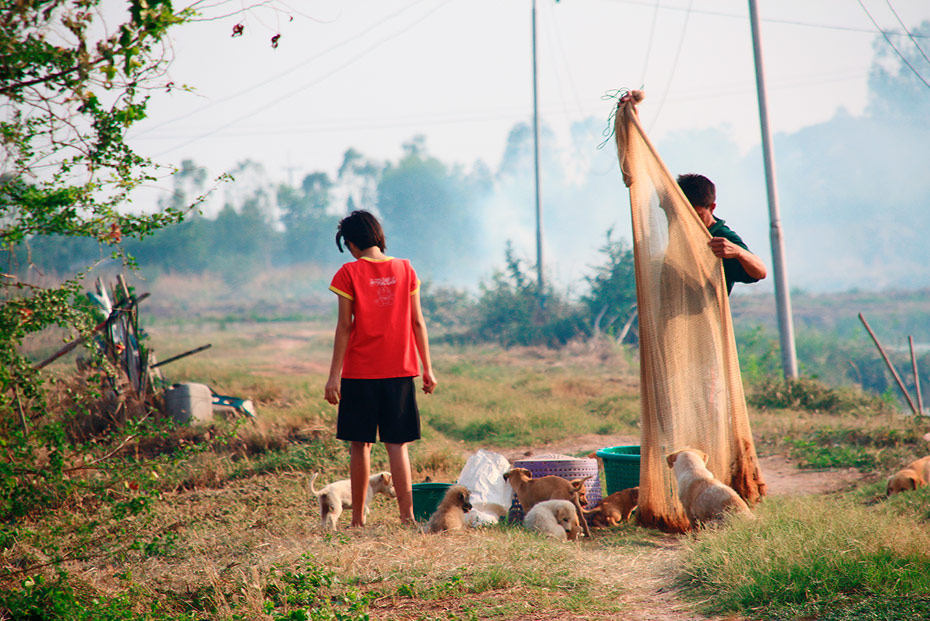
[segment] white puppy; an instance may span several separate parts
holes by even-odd
[[[732,488],[717,480],[706,466],[708,457],[703,451],[687,448],[675,452],[667,456],[667,463],[674,471],[677,481],[679,498],[693,527],[699,526],[705,522],[721,519],[729,511],[752,515],[747,504]]]
[[[557,499],[552,499],[535,504],[526,515],[524,519],[524,524],[528,529],[537,531],[563,541],[575,539],[581,530],[578,520],[576,506],[572,501]]]
[[[314,487],[314,482],[319,473],[313,473],[309,483],[310,491],[318,498],[320,507],[321,525],[324,530],[336,530],[338,520],[343,510],[352,508],[351,485],[350,478],[330,483],[318,491]],[[390,472],[381,472],[370,476],[364,507],[364,516],[366,520],[370,511],[369,507],[375,493],[381,493],[392,498],[396,497]]]

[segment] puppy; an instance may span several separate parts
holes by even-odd
[[[526,528],[545,534],[561,541],[574,540],[580,531],[576,508],[572,502],[567,500],[553,499],[537,503],[526,515],[524,519],[524,524]]]
[[[888,496],[905,491],[916,489],[928,484],[930,481],[930,456],[926,456],[913,462],[889,478],[886,489],[886,495]]]
[[[593,475],[571,481],[555,475],[549,475],[534,479],[530,471],[523,468],[514,468],[503,474],[503,478],[510,483],[524,511],[528,512],[536,503],[551,499],[572,500],[573,495],[577,494],[579,503],[583,506],[587,504],[586,491],[583,483]]]
[[[667,463],[674,471],[677,480],[679,498],[692,525],[696,527],[706,522],[720,519],[729,511],[752,515],[746,503],[733,489],[716,479],[706,466],[708,457],[703,451],[687,448],[675,452],[667,456]]]
[[[570,481],[556,475],[549,475],[534,479],[530,471],[523,468],[514,468],[503,474],[503,478],[508,481],[515,492],[524,512],[529,512],[536,503],[553,499],[567,500],[572,502],[576,505],[577,518],[585,535],[590,536],[588,525],[582,514],[582,507],[587,505],[586,490],[583,483],[594,475]]]
[[[319,499],[322,530],[336,530],[338,520],[343,510],[352,508],[351,485],[350,478],[330,483],[318,491],[314,487],[314,482],[319,473],[313,473],[309,483],[310,491]],[[370,477],[363,510],[363,520],[367,519],[370,510],[369,506],[376,493],[381,493],[392,498],[396,498],[396,493],[392,483],[391,473],[387,472],[380,472]]]
[[[465,513],[472,509],[469,499],[470,493],[466,486],[459,485],[453,485],[447,491],[436,510],[430,518],[427,525],[427,533],[438,533],[444,531],[462,529],[465,524]]]
[[[621,522],[629,519],[632,512],[638,504],[639,486],[612,493],[602,500],[601,504],[594,509],[582,511],[592,527],[605,527],[614,526]]]

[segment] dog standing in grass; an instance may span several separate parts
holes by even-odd
[[[336,530],[338,520],[344,509],[352,508],[352,494],[350,478],[333,482],[325,486],[320,490],[315,490],[314,483],[319,473],[314,473],[309,482],[310,491],[318,498],[320,509],[322,530]],[[392,475],[385,471],[370,476],[367,491],[364,502],[363,512],[366,518],[370,510],[369,506],[376,493],[381,493],[391,498],[396,498],[396,493],[392,483]]]
[[[674,471],[677,481],[679,499],[693,528],[708,522],[722,519],[727,512],[737,512],[752,515],[746,502],[730,487],[715,478],[713,474],[706,466],[708,455],[700,450],[685,448],[667,455],[667,463]]]
[[[464,485],[453,485],[446,492],[437,509],[430,518],[426,527],[428,533],[437,533],[445,531],[462,529],[465,525],[465,514],[472,509],[469,490]]]

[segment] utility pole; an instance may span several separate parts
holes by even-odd
[[[533,118],[534,154],[535,204],[536,238],[537,272],[537,283],[540,306],[543,302],[543,262],[542,239],[542,217],[540,195],[539,133],[537,71],[537,44],[536,13],[536,0],[532,0],[532,42],[533,98]]]
[[[785,259],[784,244],[779,213],[773,151],[768,119],[759,23],[756,0],[749,0],[749,7],[754,56],[759,111],[770,220],[770,236],[773,262],[774,280],[782,359],[783,371],[786,378],[797,378],[798,374],[793,323]]]

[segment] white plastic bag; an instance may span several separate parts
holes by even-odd
[[[510,469],[511,465],[505,456],[480,448],[476,453],[469,457],[458,478],[458,484],[466,486],[470,491],[470,501],[474,509],[466,515],[466,520],[473,525],[478,525],[496,522],[501,517],[506,515],[511,503],[511,488],[502,475]]]

